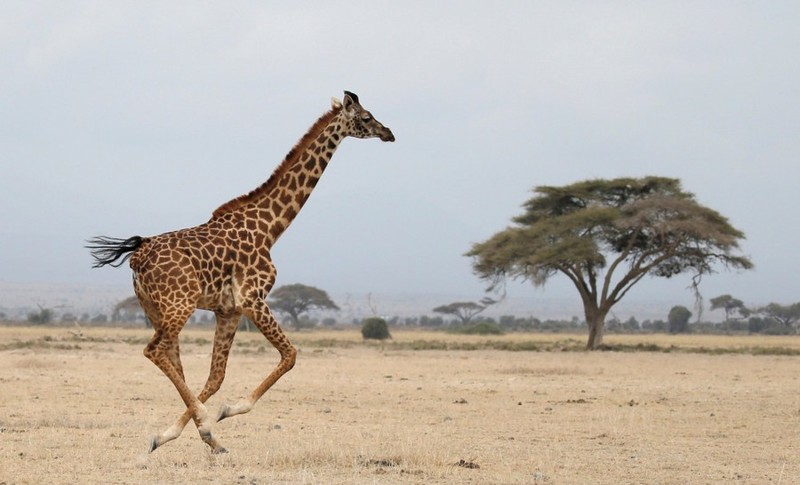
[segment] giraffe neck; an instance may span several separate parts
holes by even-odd
[[[221,206],[213,213],[211,221],[234,212],[247,228],[264,234],[266,246],[271,247],[283,233],[304,205],[323,173],[334,153],[345,136],[343,129],[345,125],[339,117],[341,109],[335,109],[323,114],[294,147],[266,182],[251,192],[232,200]]]

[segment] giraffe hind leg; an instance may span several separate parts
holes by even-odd
[[[204,405],[189,389],[183,378],[181,371],[173,364],[173,353],[177,352],[176,348],[179,332],[193,311],[193,308],[187,307],[182,311],[166,315],[162,311],[159,323],[153,322],[156,333],[145,349],[144,354],[149,359],[170,379],[193,417],[202,440],[211,447],[213,453],[222,453],[226,451],[211,434],[210,427],[211,421]],[[163,435],[168,438],[161,443],[157,437],[151,441],[150,449],[151,452],[165,442],[176,438],[183,429],[173,425]]]
[[[222,405],[217,417],[217,421],[239,414],[248,413],[265,392],[282,376],[294,366],[296,359],[297,351],[283,332],[263,299],[257,299],[248,313],[251,319],[271,344],[279,351],[281,359],[277,366],[249,396],[232,405]]]
[[[217,392],[224,379],[228,357],[238,324],[240,316],[237,314],[225,316],[217,314],[217,320],[212,355],[211,366],[208,378],[203,388],[197,398],[201,403],[205,403],[207,399]],[[193,416],[191,409],[187,408],[181,417],[175,423],[160,434],[153,437],[151,441],[150,452],[167,442],[178,437]]]
[[[161,327],[161,323],[160,314],[154,304],[148,300],[144,299],[140,296],[140,301],[145,312],[147,319],[152,323],[155,333],[144,350],[144,355],[150,360],[155,363],[155,352],[158,346],[161,344],[163,331]],[[186,423],[179,427],[172,426],[160,434],[152,437],[150,443],[149,452],[151,453],[157,448],[167,442],[177,438],[181,433]],[[170,361],[176,368],[181,378],[185,383],[185,378],[180,359],[179,352],[179,347],[177,341],[175,346],[168,349],[166,353]],[[188,421],[192,416],[191,412],[187,409]]]
[[[177,370],[182,380],[185,382],[185,377],[183,368],[180,356],[180,351],[179,342],[176,340],[173,344],[173,346],[167,350],[167,355],[171,363]]]

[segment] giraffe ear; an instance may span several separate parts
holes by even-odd
[[[332,109],[341,109],[343,105],[342,104],[342,103],[338,98],[334,97],[331,98],[331,103]]]
[[[359,99],[357,95],[355,93],[348,91],[345,90],[344,92],[345,96],[345,99],[350,98],[356,103],[359,103]]]
[[[348,91],[344,91],[343,105],[345,110],[349,112],[353,111],[355,107],[359,102],[358,96],[353,93]]]

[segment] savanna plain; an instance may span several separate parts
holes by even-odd
[[[172,385],[141,353],[151,333],[147,329],[0,326],[0,484],[99,483],[207,483],[230,484],[311,483],[545,483],[549,484],[800,483],[800,337],[659,335],[607,336],[610,352],[578,351],[584,336],[521,334],[487,337],[395,330],[391,342],[363,342],[357,330],[289,333],[300,350],[297,365],[260,400],[252,412],[217,423],[212,430],[229,453],[212,456],[191,422],[179,438],[148,454],[149,437],[171,425],[185,409]],[[240,332],[231,355],[225,384],[207,403],[212,414],[223,403],[236,401],[257,385],[279,360],[277,354],[259,334]],[[188,383],[199,391],[208,373],[213,329],[185,329],[180,347]]]

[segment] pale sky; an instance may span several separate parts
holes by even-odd
[[[793,1],[748,2],[378,1],[310,2],[11,2],[0,3],[0,282],[127,286],[131,277],[129,268],[93,270],[83,241],[91,236],[153,235],[206,222],[215,207],[261,184],[304,132],[344,89],[358,93],[364,106],[395,133],[396,143],[349,139],[338,150],[313,196],[272,252],[282,284],[305,283],[333,292],[433,293],[482,298],[485,285],[472,274],[470,260],[463,255],[472,245],[505,228],[536,185],[564,185],[588,178],[655,175],[680,178],[700,202],[720,212],[747,235],[742,251],[756,263],[754,272],[715,274],[702,281],[707,298],[728,292],[750,304],[800,301],[800,226],[797,215],[800,166],[800,3]],[[688,274],[669,281],[644,279],[625,300],[672,299],[681,304],[691,303]],[[510,293],[534,298],[578,297],[565,280],[557,277],[544,290],[513,284]]]

